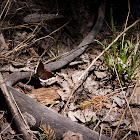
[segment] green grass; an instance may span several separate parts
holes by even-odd
[[[137,61],[139,57],[139,50],[136,50],[136,48],[134,44],[127,38],[127,33],[125,36],[125,39],[122,35],[117,42],[113,44],[111,48],[105,54],[105,61],[108,67],[109,71],[115,75],[116,75],[115,68],[117,72],[120,80],[122,84],[126,84],[131,82],[131,81],[136,79],[136,72],[135,74],[136,69],[140,66],[137,63]],[[113,19],[113,15],[112,8],[110,13],[111,19],[111,26],[113,34],[112,36],[107,39],[111,41],[111,42],[115,39],[115,35],[114,34],[116,30],[116,28]],[[104,47],[104,49],[107,48],[107,47],[110,42],[104,42],[106,43],[101,45]],[[123,23],[121,33],[124,29],[124,25]]]
[[[58,57],[59,53],[60,48],[58,44],[57,49],[57,54],[55,54],[50,50],[49,50],[52,55],[56,60],[57,62],[58,60],[57,55]]]

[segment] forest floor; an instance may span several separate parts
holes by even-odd
[[[26,71],[33,71],[38,70],[40,59],[44,65],[49,62],[56,61],[64,54],[69,52],[77,47],[93,26],[97,16],[98,9],[93,10],[91,5],[86,4],[82,2],[75,2],[73,6],[73,2],[68,3],[67,8],[61,7],[59,11],[56,6],[50,4],[50,7],[46,7],[50,13],[55,13],[60,15],[56,18],[50,21],[39,19],[38,16],[43,15],[43,19],[47,16],[35,5],[30,5],[22,1],[15,2],[15,1],[10,2],[4,1],[1,5],[1,30],[0,41],[5,43],[0,44],[0,70],[5,78],[13,72]],[[89,128],[109,137],[114,138],[118,140],[123,139],[123,140],[140,139],[138,134],[140,130],[140,71],[138,67],[136,71],[138,77],[133,80],[126,79],[125,84],[120,83],[118,76],[109,70],[105,55],[104,53],[93,65],[86,79],[74,93],[65,111],[64,115],[68,117],[73,121],[77,122]],[[88,48],[81,56],[77,57],[74,61],[69,63],[69,65],[54,72],[55,76],[57,77],[56,81],[46,85],[34,76],[30,81],[26,80],[22,80],[14,85],[15,88],[35,100],[59,113],[63,110],[73,88],[79,78],[86,70],[90,65],[94,59],[100,55],[104,49],[101,44],[110,44],[112,36],[117,37],[121,32],[123,22],[121,22],[117,25],[115,25],[115,31],[113,31],[109,20],[105,18],[104,23],[100,31],[97,35],[94,42],[90,44]],[[21,139],[14,129],[11,125],[11,118],[7,109],[5,101],[0,101],[0,139]],[[139,26],[135,26],[127,32],[125,38],[135,45],[134,46],[138,45],[138,52],[139,50]],[[136,21],[131,16],[127,26]],[[33,19],[28,15],[36,13],[35,17]],[[106,13],[106,17],[109,18],[110,13]],[[51,9],[52,7],[57,9],[55,12]],[[69,23],[64,27],[61,26],[63,26],[67,21]],[[58,32],[52,33],[54,31],[61,28]],[[139,58],[138,57],[137,65],[140,64]],[[131,97],[131,102],[127,103]],[[27,89],[24,85],[28,85]],[[124,21],[126,20],[127,14],[126,15]],[[64,16],[62,13],[65,11]],[[51,33],[52,35],[46,36]]]

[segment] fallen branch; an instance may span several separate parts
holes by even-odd
[[[22,136],[24,140],[30,140],[34,139],[31,137],[33,136],[31,132],[29,127],[23,117],[14,99],[11,92],[9,92],[4,82],[3,83],[3,78],[1,72],[0,74],[0,84],[1,82],[0,87],[2,92],[5,98],[8,108],[9,109],[12,116],[15,122],[15,124],[17,128],[17,130],[24,136]]]
[[[75,133],[79,133],[83,135],[83,139],[86,140],[97,140],[99,139],[99,135],[97,132],[87,128],[77,123],[72,121],[68,118],[61,115],[48,108],[40,103],[36,101],[24,94],[18,91],[11,87],[7,86],[8,90],[12,93],[19,107],[23,114],[24,113],[26,112],[34,117],[36,121],[36,123],[32,128],[36,130],[40,127],[41,124],[46,124],[46,126],[49,124],[56,134],[56,136],[57,140],[61,139],[64,133],[70,131],[74,132]],[[111,140],[111,138],[101,135],[101,139],[104,140]]]
[[[91,44],[89,43],[93,42],[93,40],[101,28],[103,23],[105,12],[105,4],[102,4],[99,8],[98,16],[97,21],[95,25],[89,33],[78,46],[78,49],[76,49],[69,54],[67,56],[63,57],[57,61],[50,63],[46,65],[45,64],[45,69],[50,70],[48,71],[52,71],[56,70],[56,68],[57,66],[57,69],[61,69],[63,67],[67,65],[71,62],[76,58],[82,54],[88,47],[87,43],[88,44]]]

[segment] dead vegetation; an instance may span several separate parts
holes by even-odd
[[[136,5],[128,1],[118,4],[108,1],[106,3],[89,0],[87,1],[50,1],[44,2],[43,0],[39,1],[19,1],[5,0],[0,2],[1,6],[1,11],[0,18],[1,22],[0,47],[0,69],[2,74],[0,79],[1,83],[1,91],[6,99],[1,94],[1,102],[5,107],[0,110],[0,139],[47,139],[51,140],[56,139],[91,139],[92,135],[88,134],[96,131],[99,133],[92,139],[122,139],[127,140],[136,139],[140,139],[139,133],[140,129],[140,125],[139,121],[140,117],[140,95],[139,91],[140,85],[140,73],[139,69],[136,70],[137,74],[137,78],[128,82],[128,84],[122,84],[121,80],[114,64],[114,70],[115,74],[109,73],[107,65],[105,62],[105,54],[123,35],[124,39],[127,32],[130,40],[135,45],[134,53],[139,50],[139,26],[140,20],[139,16],[140,4],[137,0]],[[73,127],[69,131],[71,122],[63,120],[57,113],[50,116],[45,120],[41,119],[41,114],[45,117],[45,109],[39,110],[40,105],[27,98],[30,97],[48,107],[70,118],[71,120],[86,126],[92,130],[86,129],[84,133],[84,128],[76,124],[72,124]],[[55,75],[55,79],[50,79],[44,82],[40,81],[36,73],[40,60],[44,65],[44,70],[41,76],[47,71],[51,71]],[[115,31],[110,22],[111,19],[109,10],[114,8],[114,19],[118,22],[115,26]],[[124,8],[122,14],[120,9],[120,18],[116,18],[116,10],[119,6]],[[33,109],[31,112],[29,104],[25,108],[25,102],[31,103]],[[125,28],[121,33],[120,29],[125,20]],[[108,40],[108,44],[105,49],[100,45],[105,43]],[[16,95],[19,92],[24,93],[27,97],[21,95],[21,97]],[[109,36],[115,36],[114,40],[110,42]],[[13,90],[11,87],[12,85],[17,91],[17,93]],[[9,110],[16,110],[13,114]],[[102,134],[108,136],[103,138]],[[38,110],[34,110],[36,105]],[[12,116],[7,115],[7,111]],[[55,120],[55,115],[59,118]],[[16,120],[16,125],[12,123]],[[139,65],[139,59],[136,64]],[[37,132],[32,131],[34,128]],[[11,101],[14,106],[11,106]],[[75,130],[79,128],[80,130]]]

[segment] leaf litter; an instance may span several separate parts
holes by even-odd
[[[71,120],[82,123],[82,124],[87,125],[93,130],[100,120],[99,126],[97,126],[99,130],[102,124],[104,125],[103,130],[104,132],[111,129],[113,131],[118,126],[121,115],[126,104],[126,102],[122,93],[121,90],[115,91],[117,87],[119,90],[119,86],[117,85],[115,80],[111,82],[110,76],[107,70],[100,67],[104,65],[102,59],[101,57],[93,67],[87,78],[82,85],[78,88],[71,101],[67,110],[67,115]],[[73,65],[70,65],[66,68],[58,72],[59,76],[55,84],[51,84],[45,87],[42,86],[36,89],[34,88],[28,96],[33,98],[45,105],[48,106],[52,105],[52,108],[59,112],[63,108],[63,104],[66,102],[70,95],[70,93],[74,85],[84,71],[88,66],[93,59],[98,56],[101,52],[100,50],[96,49],[92,46],[92,49],[88,51],[75,60],[78,62],[80,58],[80,64],[76,62],[73,69]],[[47,38],[42,41],[37,42],[33,47],[34,53],[31,53],[31,49],[22,49],[22,45],[24,46],[31,44],[30,40],[36,39],[36,34],[31,34],[26,31],[21,31],[15,30],[15,33],[13,37],[13,46],[11,43],[11,37],[9,37],[7,44],[10,44],[8,49],[6,45],[4,40],[2,45],[6,46],[4,51],[7,55],[8,60],[9,59],[8,55],[6,51],[16,47],[19,46],[17,50],[10,56],[13,59],[10,59],[13,64],[9,69],[5,68],[6,70],[11,72],[18,71],[28,71],[29,69],[28,67],[20,68],[19,69],[20,65],[17,65],[18,69],[13,67],[15,62],[21,63],[26,61],[25,65],[30,62],[36,62],[39,58],[40,54],[38,53],[44,51],[44,46],[46,50],[49,46],[48,44],[52,45],[57,42],[53,42],[53,38]],[[61,34],[61,39],[59,34],[55,33],[55,37],[61,40],[61,47],[59,51],[56,51],[56,48],[52,48],[51,51],[57,55],[60,53],[68,51],[78,38],[75,38],[73,41],[68,34],[64,35]],[[139,85],[135,92],[136,92],[130,104],[135,120],[140,132],[140,127],[139,123],[140,115],[139,107],[140,103],[139,92]],[[129,131],[137,131],[135,125],[134,121],[132,121],[131,114],[127,109],[125,117],[121,122],[120,127],[118,134],[125,130],[124,135]],[[125,92],[126,97],[129,98],[132,91],[126,89]],[[52,54],[48,53],[43,59],[45,61],[49,59]],[[8,132],[3,133],[4,137],[9,132],[15,135],[14,131],[7,129]],[[105,30],[101,35],[101,33],[96,37],[102,37],[104,33],[108,34],[108,30]],[[49,32],[53,29],[48,25],[48,29],[44,29]],[[1,130],[6,127],[1,123]],[[111,137],[112,133],[106,134]],[[9,126],[5,121],[4,125]],[[1,34],[1,40],[3,40],[3,36]],[[65,44],[68,45],[67,49]],[[55,29],[57,25],[54,25]],[[37,29],[31,29],[35,31]],[[41,34],[43,33],[41,30]],[[0,47],[3,48],[3,46]]]

